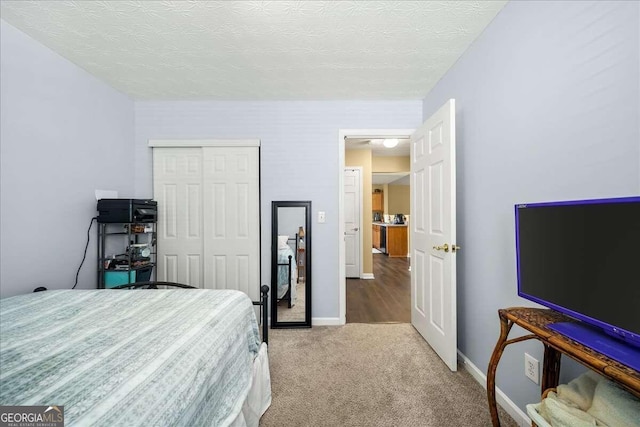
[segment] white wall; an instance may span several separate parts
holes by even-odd
[[[458,256],[458,318],[459,348],[476,366],[485,371],[499,332],[497,310],[502,307],[530,305],[517,296],[513,207],[515,203],[637,195],[640,191],[640,2],[529,2],[511,1],[498,15],[491,24],[424,100],[424,118],[428,117],[449,98],[456,98],[458,239],[463,249]],[[508,346],[498,369],[498,385],[519,406],[539,400],[539,387],[523,377],[524,350],[542,360],[541,344],[532,342]],[[564,359],[563,364],[570,367],[563,379],[567,379],[578,370]]]
[[[147,147],[148,139],[193,138],[259,138],[261,142],[261,183],[262,283],[270,283],[271,200],[312,200],[312,221],[313,317],[334,318],[339,317],[338,256],[338,173],[338,133],[341,128],[413,128],[421,123],[422,105],[421,101],[383,102],[312,102],[275,101],[271,102],[136,102],[136,194],[140,197],[152,197],[152,164],[151,149]],[[326,211],[326,224],[317,224],[317,211]]]
[[[4,297],[33,291],[38,285],[50,288],[71,288],[84,250],[89,222],[96,213],[95,189],[117,189],[122,197],[133,194],[134,163],[132,153],[134,125],[133,101],[0,19],[0,227],[1,242],[0,273],[0,296]],[[80,275],[78,288],[94,288],[96,284],[96,235],[94,227],[85,265]]]

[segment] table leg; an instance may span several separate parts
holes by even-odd
[[[500,315],[500,326],[501,330],[499,338],[492,354],[488,368],[487,377],[487,393],[489,406],[492,422],[493,427],[500,427],[500,422],[497,407],[495,387],[495,380],[497,365],[501,357],[504,350],[509,332],[514,323],[507,320],[507,318]]]
[[[554,388],[558,386],[561,360],[561,353],[555,349],[547,345],[544,345],[544,349],[543,370],[541,382],[541,395],[547,388]]]

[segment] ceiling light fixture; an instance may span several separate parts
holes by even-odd
[[[383,143],[383,145],[387,148],[393,148],[397,146],[399,142],[399,140],[397,139],[385,139]]]

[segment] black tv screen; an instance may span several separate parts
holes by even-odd
[[[515,205],[518,289],[518,295],[587,322],[636,345],[640,345],[640,197],[526,204]]]

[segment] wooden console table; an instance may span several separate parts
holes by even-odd
[[[493,426],[499,427],[500,423],[497,409],[495,389],[495,377],[498,363],[506,346],[510,344],[531,339],[538,339],[544,346],[543,369],[541,383],[541,395],[546,389],[558,386],[561,354],[565,354],[590,369],[599,373],[622,386],[636,396],[640,397],[640,372],[619,363],[592,349],[574,341],[563,335],[548,328],[548,324],[559,322],[578,322],[573,319],[555,311],[547,309],[517,307],[498,310],[501,332],[489,364],[487,376],[487,390],[488,400]],[[532,334],[507,340],[510,330],[515,323]]]

